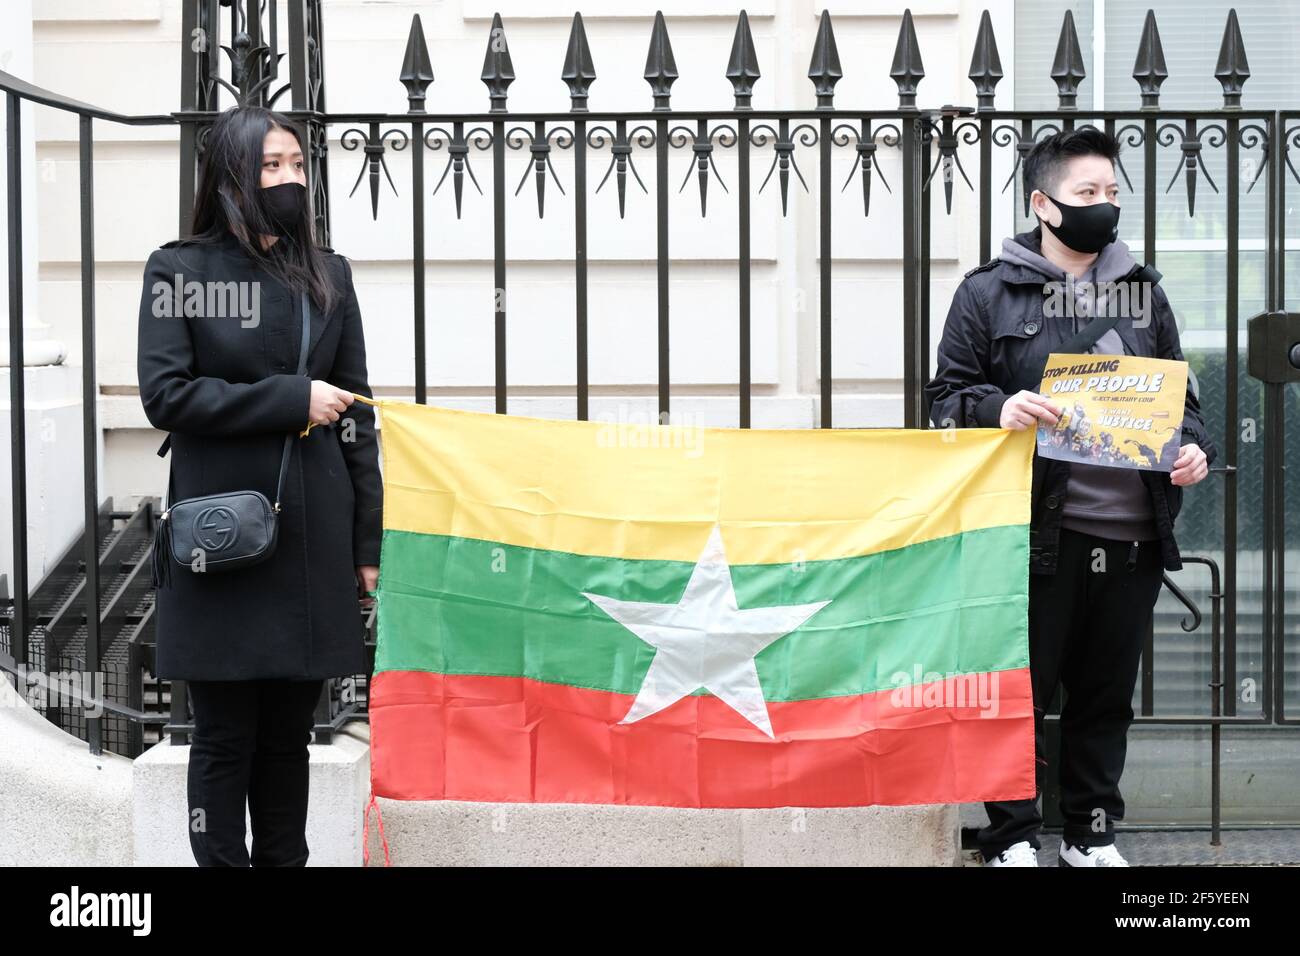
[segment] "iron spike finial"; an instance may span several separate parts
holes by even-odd
[[[575,12],[572,23],[567,52],[562,70],[562,79],[569,86],[572,111],[586,111],[590,85],[596,78],[594,65],[580,12]]]
[[[1143,108],[1157,108],[1160,86],[1168,76],[1168,73],[1154,11],[1148,8],[1145,19],[1132,75],[1139,84]]]
[[[898,88],[900,109],[915,109],[918,84],[925,74],[910,7],[904,11],[890,73]]]
[[[656,11],[650,45],[648,52],[644,77],[651,86],[655,110],[668,110],[672,83],[678,78],[678,74],[665,22],[662,11]]]
[[[843,76],[830,15],[827,10],[823,10],[819,20],[819,26],[808,72],[809,79],[813,81],[817,98],[817,109],[828,109],[833,107],[834,86]]]
[[[399,80],[407,88],[408,112],[425,112],[426,89],[435,80],[419,14],[413,15]]]
[[[1076,109],[1078,87],[1086,75],[1081,49],[1072,13],[1068,8],[1065,13],[1050,74],[1058,87],[1059,109]]]
[[[761,75],[758,63],[753,39],[746,11],[741,9],[726,72],[727,77],[733,85],[736,109],[750,109],[754,85]]]
[[[488,86],[492,113],[506,111],[507,88],[515,78],[502,21],[499,13],[494,13],[481,79]]]
[[[1240,108],[1243,87],[1246,80],[1251,76],[1235,7],[1229,11],[1216,66],[1215,75],[1223,87],[1224,108]]]
[[[977,110],[994,109],[995,87],[1004,76],[989,11],[985,8],[981,17],[968,77],[974,83],[977,93]]]

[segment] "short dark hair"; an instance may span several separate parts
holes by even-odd
[[[1093,126],[1082,126],[1075,129],[1058,132],[1038,142],[1027,155],[1023,164],[1024,190],[1027,197],[1035,188],[1048,194],[1055,193],[1065,173],[1068,160],[1077,156],[1096,155],[1109,159],[1113,163],[1117,160],[1120,152],[1119,142],[1112,136]]]

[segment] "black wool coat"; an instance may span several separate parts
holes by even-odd
[[[312,378],[370,397],[361,317],[347,258],[327,252],[330,275],[341,295],[327,314],[309,299],[310,335],[306,373],[296,374],[301,338],[301,298],[242,251],[229,233],[221,243],[175,240],[152,252],[146,264],[138,324],[139,395],[150,423],[169,433],[173,500],[255,488],[274,501],[284,437],[307,426]],[[168,579],[156,592],[157,677],[188,680],[311,679],[364,673],[363,625],[354,568],[378,564],[382,529],[382,487],[373,407],[355,401],[336,424],[313,427],[305,438],[295,438],[286,473],[277,545],[270,559],[243,569],[198,573],[172,562]]]

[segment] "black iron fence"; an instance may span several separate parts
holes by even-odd
[[[302,128],[319,238],[331,242],[329,141],[333,132],[356,168],[351,197],[364,180],[372,216],[378,219],[385,181],[398,194],[386,157],[404,151],[411,169],[406,214],[411,223],[413,385],[416,402],[428,401],[427,349],[431,328],[425,240],[427,224],[491,209],[494,295],[482,308],[493,320],[493,393],[498,413],[508,407],[508,189],[517,194],[532,180],[538,218],[558,213],[545,202],[551,185],[567,197],[560,213],[572,217],[577,417],[589,416],[588,225],[594,203],[614,203],[623,219],[630,189],[654,195],[658,411],[667,422],[672,402],[670,195],[694,182],[704,227],[735,234],[737,401],[740,426],[751,425],[753,320],[751,240],[755,210],[788,212],[793,191],[814,194],[817,213],[818,424],[834,423],[833,328],[834,196],[852,186],[860,193],[863,229],[897,231],[903,288],[899,314],[882,320],[878,307],[861,310],[863,323],[901,322],[903,425],[924,428],[928,417],[922,387],[929,378],[932,203],[952,212],[955,190],[977,194],[980,260],[990,258],[995,202],[1014,187],[1020,163],[1036,141],[1054,131],[1093,123],[1117,137],[1126,149],[1118,171],[1131,192],[1130,167],[1141,170],[1142,250],[1147,262],[1157,261],[1157,155],[1173,150],[1179,165],[1165,192],[1180,184],[1191,217],[1203,184],[1224,198],[1222,389],[1205,410],[1225,440],[1210,481],[1220,484],[1222,562],[1198,555],[1188,562],[1208,566],[1210,618],[1168,577],[1168,589],[1189,609],[1184,628],[1203,635],[1213,657],[1203,713],[1155,714],[1156,648],[1150,639],[1144,653],[1139,722],[1211,727],[1217,828],[1220,730],[1226,724],[1295,724],[1283,711],[1287,669],[1283,575],[1285,451],[1284,382],[1265,382],[1263,679],[1259,705],[1237,714],[1239,402],[1246,326],[1240,313],[1241,196],[1259,187],[1266,193],[1266,301],[1269,312],[1283,309],[1287,176],[1300,181],[1290,150],[1300,144],[1300,111],[1244,108],[1243,89],[1251,74],[1235,11],[1229,13],[1214,74],[1223,87],[1222,102],[1194,110],[1166,110],[1159,99],[1167,74],[1156,18],[1148,12],[1132,74],[1137,86],[1132,110],[1085,110],[1075,105],[1086,71],[1072,16],[1066,13],[1049,75],[1059,94],[1055,110],[996,109],[995,97],[1003,72],[990,16],[983,14],[969,66],[975,105],[921,106],[925,67],[910,12],[903,12],[890,74],[898,89],[896,109],[862,109],[836,101],[842,71],[830,15],[822,14],[807,73],[817,100],[812,110],[754,109],[750,102],[762,74],[747,16],[741,11],[725,71],[735,93],[731,109],[674,110],[671,90],[678,75],[666,20],[654,16],[644,74],[651,96],[644,109],[591,110],[588,102],[598,74],[580,13],[575,15],[559,75],[570,91],[568,112],[512,112],[507,104],[515,73],[502,19],[492,18],[481,76],[488,93],[486,112],[426,112],[434,72],[418,14],[393,68],[409,99],[407,112],[333,113],[326,108],[321,0],[289,0],[286,43],[276,5],[233,0],[185,0],[180,109],[167,116],[125,116],[67,99],[0,72],[8,116],[10,365],[22,368],[22,176],[19,102],[24,100],[79,116],[83,389],[96,396],[93,124],[179,125],[180,233],[187,233],[203,139],[223,100],[281,108]],[[6,670],[59,660],[68,632],[82,634],[80,659],[93,673],[104,661],[107,622],[119,595],[107,592],[98,534],[82,538],[83,582],[55,616],[33,610],[27,562],[23,376],[11,374],[13,595],[0,642]],[[94,452],[98,428],[94,401],[83,406],[85,526],[103,522]],[[182,733],[187,721],[182,694],[173,692],[171,719],[134,703],[102,702],[109,715]],[[707,205],[710,186],[727,189],[715,159],[723,150],[735,156],[735,217],[724,220]],[[147,600],[113,637],[149,646],[152,626]],[[871,193],[882,187],[901,196],[901,221],[883,222]],[[322,730],[364,711],[336,705],[322,712]],[[572,152],[572,183],[563,183],[552,160],[559,150]],[[93,751],[104,744],[99,720],[88,720],[84,731]],[[592,161],[606,170],[594,188],[587,174]],[[1211,175],[1210,156],[1222,157],[1222,174]],[[1010,159],[1011,178],[994,175]]]

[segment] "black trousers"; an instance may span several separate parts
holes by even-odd
[[[187,683],[195,720],[188,769],[189,838],[194,856],[199,866],[305,866],[309,854],[305,835],[309,786],[308,745],[324,680],[191,681]],[[245,843],[245,803],[253,830],[251,859]]]
[[[1114,843],[1114,824],[1124,818],[1124,803],[1118,787],[1126,756],[1127,732],[1133,718],[1132,700],[1144,637],[1150,624],[1164,573],[1157,541],[1134,542],[1105,539],[1062,528],[1057,573],[1029,575],[1029,627],[1030,665],[1034,706],[1037,796],[1033,799],[985,803],[990,823],[978,832],[977,841],[986,861],[1021,840],[1038,849],[1042,817],[1037,804],[1042,792],[1044,757],[1043,717],[1060,683],[1064,691],[1061,715],[1060,779],[1063,838],[1074,845],[1100,846]]]

